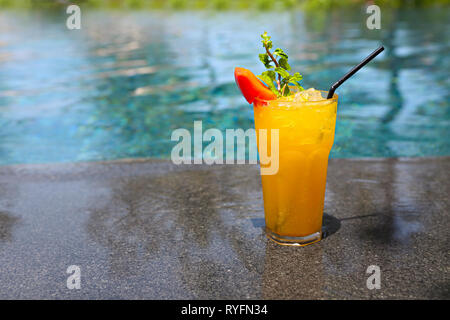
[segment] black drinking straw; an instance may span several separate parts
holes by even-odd
[[[332,98],[336,89],[349,78],[352,76],[375,57],[384,50],[384,46],[380,46],[379,48],[374,51],[361,62],[353,68],[346,74],[340,79],[331,86],[328,93],[327,99],[328,99]]]

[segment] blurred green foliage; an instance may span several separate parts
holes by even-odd
[[[248,9],[263,10],[280,10],[298,7],[310,10],[324,10],[336,7],[361,6],[367,4],[375,4],[385,7],[416,7],[442,5],[450,5],[450,0],[376,0],[372,1],[368,0],[80,0],[76,1],[58,0],[0,0],[0,7],[5,8],[9,7],[29,9],[34,8],[56,8],[66,6],[70,4],[77,4],[92,8],[131,9],[162,9],[185,10],[213,9],[216,10],[244,10]]]

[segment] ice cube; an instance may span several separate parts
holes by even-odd
[[[314,88],[312,92],[311,92],[309,97],[309,101],[320,101],[325,99],[322,96],[320,91],[318,90],[314,90]]]
[[[299,92],[294,95],[294,99],[292,99],[296,102],[301,102],[308,101],[309,99],[309,94],[306,89],[305,91],[303,91]]]
[[[325,99],[322,96],[320,91],[313,88],[311,88],[297,93],[296,93],[294,97],[294,101],[296,102],[315,101],[320,101]]]

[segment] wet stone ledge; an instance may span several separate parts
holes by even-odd
[[[264,217],[259,168],[251,165],[208,166],[204,165],[176,166],[164,160],[127,160],[91,163],[0,166],[0,298],[139,299],[317,299],[450,298],[449,216],[450,208],[450,157],[402,159],[331,159],[329,164],[325,208],[325,230],[328,236],[319,243],[304,248],[279,246],[267,240],[263,231]],[[81,290],[69,290],[66,285],[67,267],[74,264],[81,268]],[[381,289],[369,290],[366,285],[369,265],[378,265],[381,270]]]

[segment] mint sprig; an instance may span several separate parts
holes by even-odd
[[[258,78],[268,85],[269,89],[277,95],[277,97],[290,95],[289,84],[295,85],[300,91],[304,90],[299,83],[302,79],[302,75],[297,72],[292,75],[288,72],[291,68],[288,62],[288,56],[282,49],[276,48],[272,54],[271,50],[273,45],[270,36],[267,35],[267,32],[261,35],[263,46],[266,52],[258,55],[260,60],[268,70],[263,72]],[[274,57],[277,56],[278,60]]]

